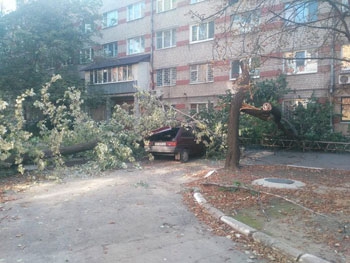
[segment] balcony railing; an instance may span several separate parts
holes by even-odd
[[[102,84],[88,85],[87,88],[87,92],[91,94],[111,95],[115,95],[129,93],[134,93],[138,91],[135,87],[136,85],[136,81],[128,81],[126,82],[108,83]]]

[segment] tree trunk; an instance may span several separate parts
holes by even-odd
[[[60,150],[60,154],[63,155],[67,155],[86,151],[91,150],[95,148],[98,142],[98,141],[95,140],[90,142],[72,145],[72,146],[61,147]],[[47,149],[43,150],[44,155],[43,158],[51,158],[55,155],[53,153],[50,149]],[[24,154],[22,157],[24,163],[25,162],[35,159],[33,157],[28,154]],[[15,161],[15,156],[11,156],[3,162],[9,164],[13,165]]]
[[[224,168],[228,170],[235,170],[239,168],[240,153],[239,142],[239,125],[240,111],[243,101],[245,92],[245,88],[238,88],[237,93],[233,95],[231,102],[229,115],[227,141],[228,147],[228,151],[226,157],[225,166]]]

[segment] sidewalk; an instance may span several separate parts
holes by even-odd
[[[350,154],[327,153],[317,152],[274,151],[270,150],[245,150],[240,161],[240,164],[245,165],[285,165],[293,167],[301,167],[317,169],[333,169],[346,170],[350,171]],[[232,228],[234,231],[246,236],[255,242],[271,248],[286,256],[295,262],[318,263],[330,263],[330,262],[312,254],[307,251],[307,247],[300,249],[295,248],[292,244],[287,244],[282,240],[271,236],[241,222],[227,215],[209,203],[200,192],[195,192],[193,196],[197,203],[208,211],[211,215]]]
[[[346,153],[342,154],[338,153],[310,152],[283,151],[279,150],[278,151],[268,150],[246,150],[243,154],[241,161],[241,164],[262,165],[286,165],[302,167],[315,168],[339,169],[344,170],[350,170],[350,154]]]

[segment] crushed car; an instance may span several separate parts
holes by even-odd
[[[184,127],[163,127],[156,130],[152,131],[150,136],[145,139],[149,144],[145,144],[145,148],[146,152],[150,153],[155,156],[160,155],[167,155],[174,156],[176,160],[183,162],[187,162],[191,156],[198,155],[203,155],[205,152],[205,145],[202,141],[198,142],[197,141],[192,129],[193,128],[188,127]]]

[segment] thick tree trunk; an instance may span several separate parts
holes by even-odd
[[[242,60],[240,63],[240,65],[242,72],[241,76],[237,80],[234,84],[234,93],[231,102],[229,115],[227,140],[228,150],[226,157],[225,166],[224,168],[228,170],[235,170],[239,168],[240,155],[239,140],[239,121],[241,109],[245,94],[250,87],[250,78],[249,69],[247,63]]]
[[[239,142],[239,126],[240,110],[244,99],[245,89],[239,88],[236,94],[233,95],[231,102],[229,115],[227,141],[228,147],[228,151],[226,157],[225,166],[224,168],[228,170],[235,170],[239,168],[240,153]]]
[[[75,153],[82,152],[94,149],[96,147],[97,143],[97,141],[92,141],[90,142],[84,143],[72,145],[72,146],[61,147],[60,150],[60,154],[63,155],[67,155]],[[50,158],[54,156],[53,152],[50,150],[48,149],[43,151],[44,153],[45,158]]]
[[[96,141],[93,141],[85,143],[77,144],[71,146],[61,147],[60,150],[60,154],[63,155],[67,155],[80,152],[91,150],[96,147],[96,146],[98,142]],[[49,149],[45,149],[44,151],[43,149],[44,157],[45,158],[51,158],[54,156],[53,152]],[[15,157],[14,156],[10,156],[9,158],[4,161],[4,163],[7,163],[13,165],[15,161]],[[22,156],[23,160],[24,163],[33,159],[30,155],[26,154]]]

